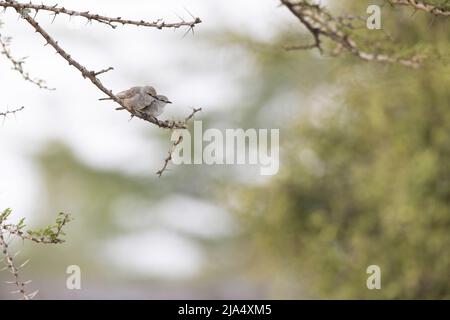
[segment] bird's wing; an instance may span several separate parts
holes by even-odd
[[[143,109],[141,111],[154,117],[156,117],[163,113],[163,108],[160,108],[159,105],[159,101],[155,100],[152,101],[152,102]]]
[[[142,111],[146,110],[151,107],[155,100],[154,98],[146,94],[144,95],[140,95],[139,98],[135,99],[136,101],[134,108],[137,110]]]
[[[129,89],[118,93],[116,96],[121,99],[127,99],[131,98],[137,94],[139,93],[140,88],[138,87],[133,87]]]
[[[149,104],[148,102],[144,107],[139,110],[143,112],[148,112],[153,109],[154,111],[155,107],[155,100],[151,100]]]

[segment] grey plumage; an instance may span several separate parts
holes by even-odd
[[[143,113],[150,116],[156,117],[160,115],[164,112],[164,108],[166,104],[170,104],[173,102],[170,102],[166,96],[162,95],[156,95],[154,100],[147,107],[142,110]]]
[[[121,92],[115,95],[122,101],[126,108],[135,112],[144,114],[148,116],[156,117],[162,114],[164,110],[165,104],[171,103],[166,96],[162,95],[157,95],[156,90],[151,86],[137,86]],[[109,100],[112,98],[103,98],[99,100]],[[125,109],[124,107],[120,107],[115,110],[120,110]]]

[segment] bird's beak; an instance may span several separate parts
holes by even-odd
[[[172,104],[172,102],[171,101],[167,101],[168,104]]]

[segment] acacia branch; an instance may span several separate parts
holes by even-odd
[[[391,5],[408,6],[412,7],[416,10],[424,11],[434,15],[443,16],[450,16],[450,8],[446,8],[442,6],[435,5],[427,3],[423,1],[415,0],[387,0]]]
[[[27,14],[26,10],[34,10],[36,15],[40,11],[44,11],[51,12],[55,17],[60,14],[70,16],[76,16],[85,18],[89,21],[95,21],[102,24],[105,24],[115,29],[119,24],[124,25],[130,25],[147,27],[158,28],[156,29],[170,28],[175,29],[183,27],[193,28],[198,24],[202,22],[200,18],[195,17],[190,21],[181,20],[180,22],[167,23],[161,19],[151,22],[140,20],[131,20],[120,17],[115,18],[91,13],[88,11],[83,12],[67,9],[63,7],[58,7],[58,5],[51,6],[42,4],[25,3],[21,3],[14,1],[0,1],[0,7],[8,8],[9,7],[16,9],[16,11]]]
[[[286,6],[299,20],[306,28],[310,32],[314,39],[314,43],[312,44],[291,47],[287,49],[310,49],[317,48],[322,54],[324,50],[322,46],[322,38],[328,39],[336,44],[336,51],[332,54],[337,54],[344,50],[365,61],[372,61],[386,63],[395,63],[414,68],[419,67],[425,56],[420,55],[415,55],[409,58],[405,58],[377,52],[372,52],[362,49],[358,43],[353,39],[350,31],[354,30],[354,26],[346,21],[353,20],[348,17],[334,17],[319,5],[313,4],[306,0],[281,0],[282,5]]]

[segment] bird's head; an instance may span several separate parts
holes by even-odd
[[[159,101],[165,104],[172,104],[172,103],[166,96],[162,95],[156,95],[155,98]]]

